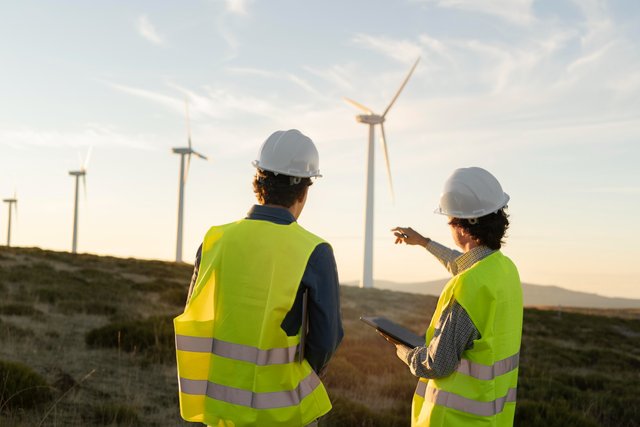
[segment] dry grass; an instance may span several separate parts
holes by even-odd
[[[0,412],[0,426],[83,426],[87,425],[156,426],[190,425],[181,420],[178,413],[177,388],[169,319],[182,309],[191,272],[189,265],[152,261],[130,260],[27,249],[0,249],[0,362],[20,362],[42,378],[51,393],[50,397],[30,408],[5,405]],[[544,310],[526,310],[521,361],[519,396],[516,424],[528,426],[639,426],[640,415],[640,313],[636,311],[573,309],[552,307]],[[321,423],[323,427],[376,426],[385,427],[409,425],[410,403],[416,380],[396,357],[394,348],[358,319],[361,315],[374,314],[390,318],[423,335],[435,307],[436,297],[343,286],[341,290],[345,338],[323,378],[335,408]]]

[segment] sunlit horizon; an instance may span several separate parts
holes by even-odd
[[[615,297],[640,299],[639,224],[630,218],[640,210],[640,32],[640,3],[610,1],[488,1],[408,0],[391,4],[360,1],[304,4],[290,0],[274,5],[246,0],[168,4],[151,2],[88,4],[65,1],[51,3],[28,1],[0,5],[3,75],[0,81],[0,200],[17,194],[18,212],[12,219],[12,245],[71,251],[74,183],[68,172],[77,168],[91,146],[93,150],[79,204],[78,252],[169,261],[175,257],[179,159],[170,149],[187,145],[184,102],[189,100],[193,146],[211,161],[192,161],[186,186],[183,258],[190,263],[208,227],[242,219],[254,203],[251,163],[264,139],[274,130],[296,128],[312,138],[319,149],[321,177],[312,187],[299,224],[333,244],[342,283],[359,281],[362,274],[367,128],[354,119],[359,112],[342,100],[347,96],[379,112],[384,109],[418,56],[422,60],[386,119],[385,126],[396,199],[391,201],[380,143],[375,148],[374,279],[405,283],[446,279],[447,271],[424,249],[394,245],[390,228],[408,225],[446,246],[453,246],[445,218],[433,214],[443,182],[457,167],[480,166],[495,174],[510,197],[511,225],[503,252],[516,262],[523,282]],[[0,245],[6,241],[7,204],[0,205]]]

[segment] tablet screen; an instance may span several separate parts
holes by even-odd
[[[416,334],[400,325],[386,318],[377,316],[363,316],[359,319],[382,333],[411,348],[413,348],[425,345],[425,338]]]

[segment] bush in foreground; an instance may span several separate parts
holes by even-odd
[[[0,360],[0,412],[4,412],[11,409],[22,409],[31,408],[40,404],[48,402],[52,396],[51,389],[43,377],[42,377],[27,366],[19,363]]]
[[[162,363],[175,360],[175,341],[173,328],[172,315],[162,317],[154,317],[143,320],[124,321],[111,323],[103,327],[91,330],[85,337],[85,343],[91,347],[113,348],[128,352],[139,352],[144,354],[149,361]]]

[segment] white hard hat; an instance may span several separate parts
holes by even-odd
[[[319,157],[318,152],[312,140],[295,129],[283,131],[277,131],[267,138],[260,148],[259,155],[259,159],[252,162],[253,166],[260,169],[295,177],[321,177],[319,170]]]
[[[510,198],[503,190],[497,179],[490,173],[484,169],[477,167],[456,169],[446,182],[440,197],[440,203],[435,213],[457,218],[478,218],[496,212],[505,206]]]

